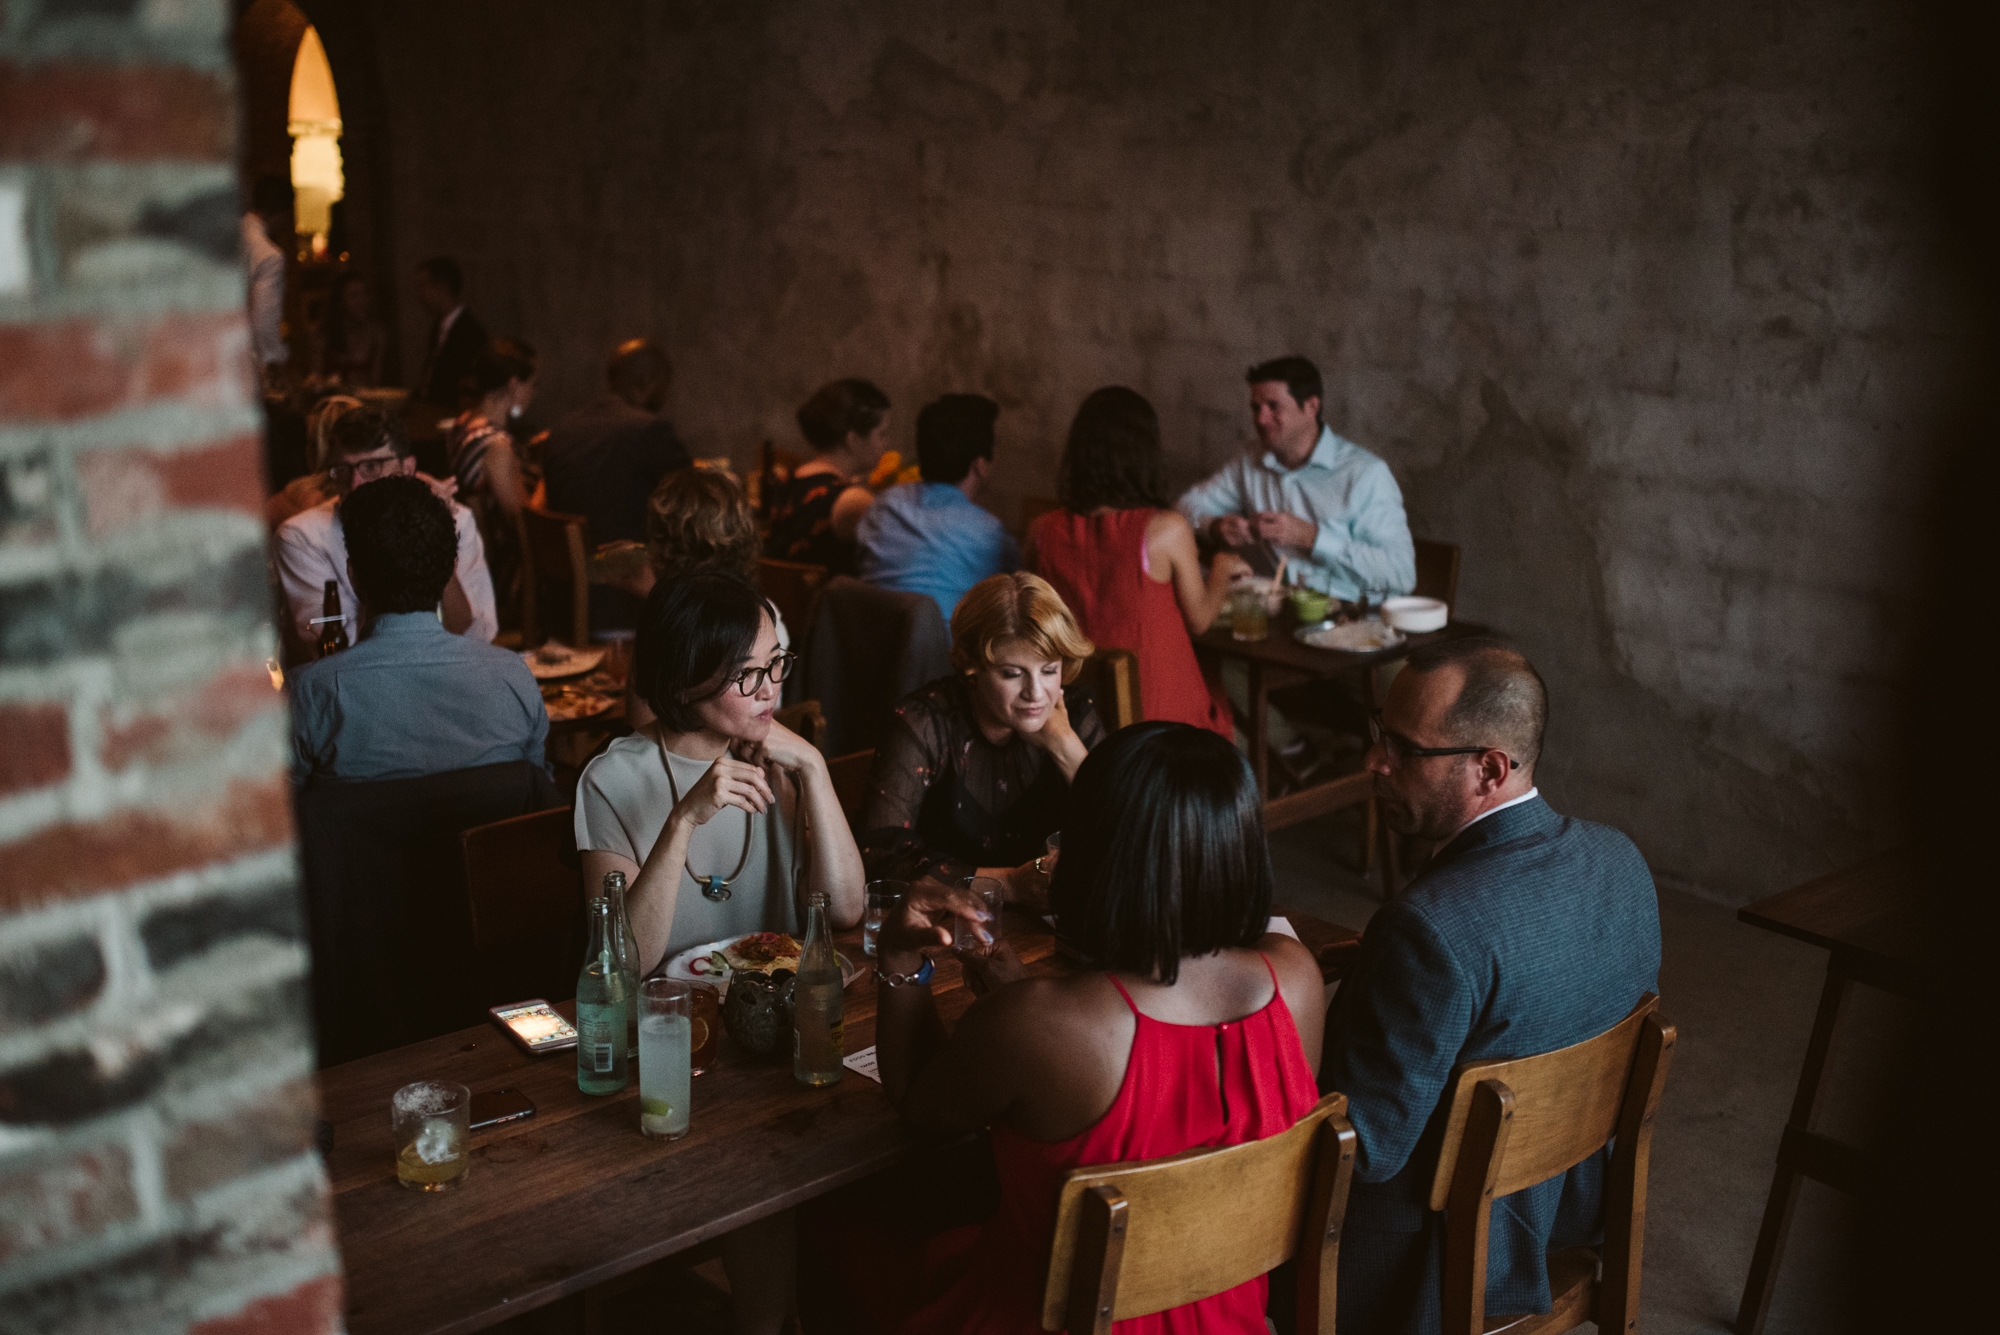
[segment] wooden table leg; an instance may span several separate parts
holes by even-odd
[[[1776,1278],[1804,1175],[1792,1156],[1781,1151],[1734,1328],[1736,1335],[1761,1335],[1775,1289]],[[1788,1141],[1797,1133],[1809,1134],[1819,1105],[1834,1031],[1848,994],[1849,980],[1836,958],[1830,959],[1827,976],[1785,1134]]]
[[[1247,670],[1250,760],[1260,800],[1268,800],[1270,792],[1268,742],[1268,688],[1263,664],[1253,658],[1246,663]]]

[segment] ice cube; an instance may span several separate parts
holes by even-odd
[[[439,1164],[447,1162],[459,1152],[460,1146],[456,1127],[450,1118],[433,1118],[427,1120],[415,1142],[417,1157],[426,1164]]]

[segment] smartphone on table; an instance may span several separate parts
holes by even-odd
[[[472,1094],[469,1104],[469,1130],[475,1132],[533,1116],[536,1110],[535,1104],[526,1094],[511,1088]]]
[[[578,1031],[543,998],[491,1007],[489,1014],[527,1054],[538,1055],[575,1048],[578,1042]]]

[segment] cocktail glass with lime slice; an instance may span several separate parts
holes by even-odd
[[[691,1096],[691,1007],[693,987],[678,980],[656,978],[647,980],[640,988],[639,1038],[640,1094],[640,1122],[642,1133],[654,1138],[675,1139],[688,1134]]]

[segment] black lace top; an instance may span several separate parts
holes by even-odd
[[[769,497],[770,525],[764,553],[770,558],[825,566],[837,574],[854,574],[855,555],[853,543],[842,541],[832,530],[832,513],[836,500],[853,483],[835,473],[815,473],[802,478],[794,476],[772,486]]]
[[[997,746],[986,739],[974,719],[965,678],[954,675],[931,683],[899,702],[878,745],[864,808],[862,849],[868,877],[913,880],[931,872],[947,877],[970,875],[979,866],[1017,866],[1043,854],[1047,836],[1059,829],[1069,786],[1054,758],[1017,736]],[[1086,688],[1068,687],[1064,695],[1072,727],[1088,751],[1107,735]]]

